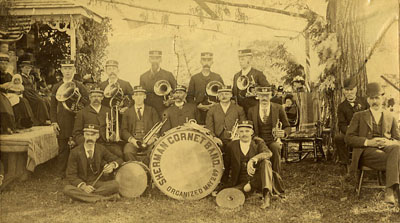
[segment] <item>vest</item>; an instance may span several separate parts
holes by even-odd
[[[259,135],[265,141],[267,145],[272,142],[274,141],[272,134],[272,119],[271,112],[270,114],[267,118],[267,122],[265,123],[263,123],[261,119],[260,114],[258,114]]]
[[[244,183],[249,181],[249,176],[247,172],[247,164],[250,159],[249,155],[249,151],[246,156],[245,156],[241,150],[240,151],[240,170],[239,179],[239,183]]]
[[[137,139],[142,139],[146,133],[145,134],[144,123],[144,119],[143,116],[141,120],[138,120],[137,118],[135,127],[134,132],[134,137]]]
[[[99,170],[97,170],[95,165],[94,158],[91,159],[87,158],[87,176],[88,182],[85,183],[93,182],[96,179],[98,174],[99,174]]]
[[[374,121],[374,117],[372,120],[373,128],[373,137],[382,137],[382,123],[383,115],[382,115],[379,121],[379,124],[377,124],[375,120]]]

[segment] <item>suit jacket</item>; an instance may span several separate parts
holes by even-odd
[[[195,119],[198,123],[200,119],[200,114],[198,110],[196,105],[191,103],[185,103],[181,109],[176,106],[175,104],[166,109],[163,115],[163,119],[166,116],[167,120],[162,129],[161,132],[162,133],[172,128],[182,125],[187,121],[185,120]]]
[[[187,98],[188,102],[198,104],[204,101],[206,97],[206,87],[209,82],[214,81],[218,81],[224,84],[224,83],[220,75],[213,72],[211,72],[208,76],[204,76],[201,72],[192,76],[189,83],[188,93]]]
[[[130,106],[127,111],[123,114],[121,128],[121,138],[127,142],[130,137],[134,137],[134,132],[136,127],[136,123],[138,119],[137,113],[134,106]],[[146,133],[159,121],[159,117],[157,112],[153,107],[146,105],[144,105],[142,118],[144,121],[144,129]]]
[[[364,148],[367,148],[363,145],[367,139],[373,139],[373,128],[372,119],[373,119],[371,111],[369,109],[367,110],[355,113],[351,121],[346,133],[345,140],[346,144],[353,147],[352,161],[351,166],[351,170],[355,172],[358,168],[359,161],[362,154]],[[396,119],[387,111],[383,111],[382,118],[382,136],[389,139],[393,139],[400,140],[400,137]]]
[[[131,97],[133,93],[133,89],[131,85],[128,81],[125,81],[121,79],[118,79],[117,81],[122,90],[124,94],[125,95],[123,96],[128,95],[129,100],[131,100]],[[107,81],[104,81],[99,84],[99,88],[104,91],[104,90],[109,84],[109,80],[105,80]],[[110,107],[110,98],[104,98],[102,102],[103,105],[109,107]]]
[[[290,132],[290,126],[286,113],[281,105],[271,102],[270,103],[270,116],[272,116],[272,128],[274,128],[278,122],[278,121],[282,122],[282,129],[286,132],[287,136]],[[254,106],[249,109],[247,118],[253,122],[254,126],[255,135],[258,136],[260,135],[258,122],[259,118],[258,119],[259,113],[259,103],[256,103],[258,104]],[[271,142],[266,142],[267,144]]]
[[[227,145],[226,154],[224,161],[224,166],[225,168],[222,180],[224,184],[228,183],[226,187],[231,187],[236,186],[239,182],[238,183],[240,172],[240,155],[241,151],[240,144],[240,140],[234,140]],[[257,140],[259,141],[252,140],[250,144],[250,148],[248,152],[250,158],[255,158],[260,162],[263,160],[268,159],[272,156],[272,152],[268,148],[262,140]]]
[[[70,155],[68,161],[66,172],[66,178],[70,183],[71,185],[76,186],[83,182],[88,183],[88,171],[92,171],[87,168],[88,161],[83,144],[82,144],[71,150]],[[96,143],[93,156],[95,168],[100,172],[101,172],[104,165],[113,161],[117,162],[120,166],[123,162],[122,160],[110,152],[103,146]]]
[[[237,104],[231,103],[228,108],[226,114],[224,112],[219,102],[212,107],[211,107],[207,113],[206,120],[206,128],[210,130],[215,136],[220,137],[220,136],[224,129],[228,131],[231,131],[236,120],[241,121],[246,120],[246,117],[243,108]]]
[[[347,129],[349,125],[354,113],[356,112],[365,110],[369,108],[369,106],[367,102],[364,98],[356,98],[354,105],[354,108],[346,99],[340,104],[339,104],[337,113],[338,119],[338,126],[341,133],[346,134]]]
[[[255,84],[260,87],[270,86],[269,85],[269,84],[267,80],[266,81],[266,76],[260,71],[256,69],[252,68],[251,68],[250,72],[246,75],[249,79],[251,81],[254,79]],[[239,90],[237,87],[237,81],[238,77],[242,75],[242,71],[240,71],[234,75],[233,84],[233,95],[236,99],[237,101],[239,100],[240,102],[241,98],[237,96],[240,95],[244,95],[246,92],[246,90]]]
[[[53,86],[52,90],[50,108],[50,118],[52,123],[58,123],[58,124],[60,128],[60,133],[58,136],[59,139],[67,139],[71,136],[72,136],[73,127],[75,119],[75,113],[69,111],[65,109],[61,102],[58,102],[55,96],[59,87],[65,82],[61,81]],[[85,101],[85,102],[87,106],[89,101],[88,98],[88,92],[85,86],[79,82],[75,80],[73,80],[78,88],[80,93]]]
[[[98,114],[90,105],[88,106],[87,106],[76,114],[75,119],[73,132],[73,136],[75,141],[78,145],[84,143],[83,129],[84,129],[85,124],[94,124],[99,125],[100,137],[97,142],[102,143],[106,142],[106,113],[107,115],[107,112],[110,119],[111,112],[110,108],[102,105],[100,110]]]
[[[175,78],[171,72],[165,70],[160,68],[160,69],[157,73],[153,74],[151,70],[148,71],[144,73],[140,76],[140,86],[142,86],[146,91],[147,92],[147,96],[144,103],[156,109],[161,118],[161,116],[166,108],[167,108],[163,103],[164,97],[156,95],[154,92],[154,86],[157,81],[161,80],[165,80],[169,82],[173,90],[176,86],[176,82]]]

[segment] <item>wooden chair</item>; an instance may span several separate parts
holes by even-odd
[[[385,187],[382,181],[382,171],[375,170],[365,166],[361,166],[359,170],[360,170],[360,175],[359,173],[357,181],[356,190],[355,188],[358,197],[360,197],[361,193],[361,189],[364,188],[380,189],[384,189]],[[379,184],[373,184],[373,181],[366,181],[364,182],[364,176],[366,171],[376,171],[378,172],[378,176],[377,183]],[[370,183],[366,185],[364,184],[363,186],[363,183],[367,183],[367,182]]]

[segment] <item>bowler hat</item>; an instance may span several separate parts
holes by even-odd
[[[356,78],[355,77],[351,77],[346,79],[345,80],[343,85],[344,89],[350,90],[357,86]]]
[[[368,83],[366,87],[366,93],[367,97],[373,97],[380,96],[384,95],[383,89],[382,89],[380,84],[376,82],[371,82],[373,83]]]

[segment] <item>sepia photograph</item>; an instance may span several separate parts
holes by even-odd
[[[302,222],[400,222],[400,0],[0,0],[0,223],[36,222],[40,223],[135,222],[229,223]]]

